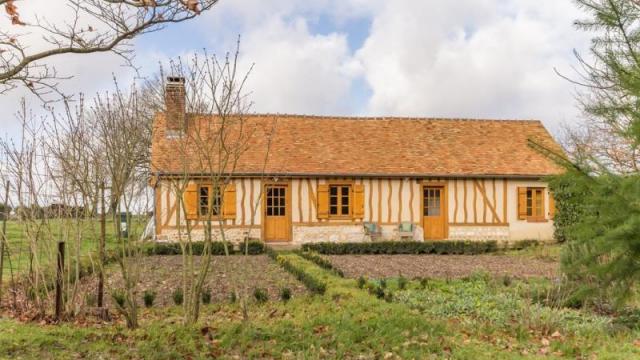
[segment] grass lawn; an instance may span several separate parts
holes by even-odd
[[[478,273],[468,277],[452,280],[404,281],[396,277],[383,281],[370,279],[360,290],[357,280],[341,278],[294,254],[279,254],[279,260],[305,272],[310,277],[327,284],[324,295],[296,294],[290,302],[270,301],[264,304],[252,303],[249,310],[250,320],[244,323],[238,304],[221,301],[205,306],[199,323],[194,327],[181,326],[181,307],[156,307],[143,310],[140,329],[132,331],[124,329],[121,323],[84,326],[76,324],[51,325],[23,324],[8,319],[0,320],[0,358],[30,359],[75,358],[147,358],[152,359],[213,358],[343,358],[388,359],[408,358],[497,359],[540,358],[628,359],[640,357],[640,332],[618,324],[616,319],[571,309],[552,309],[537,301],[537,294],[552,285],[545,279],[506,280]],[[371,290],[383,285],[385,294],[380,298]]]
[[[5,258],[4,265],[4,279],[9,279],[11,266],[15,275],[29,270],[29,257],[31,243],[30,239],[35,236],[28,236],[27,231],[31,234],[38,233],[37,250],[39,264],[53,264],[57,255],[57,242],[63,239],[67,244],[67,257],[72,256],[79,252],[81,256],[97,254],[100,225],[99,220],[87,220],[80,226],[74,224],[72,219],[50,219],[43,223],[25,225],[23,222],[7,221],[7,235],[10,259]],[[112,219],[107,218],[106,227],[106,249],[115,248],[117,241],[115,235],[115,227]],[[131,225],[135,234],[141,233],[147,221],[135,218]],[[78,241],[78,228],[83,229]]]

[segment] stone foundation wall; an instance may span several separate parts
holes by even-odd
[[[325,226],[299,226],[293,225],[293,243],[300,244],[322,242],[359,242],[368,241],[368,239],[365,235],[362,225],[347,225],[339,226],[335,225]]]
[[[260,228],[251,229],[231,228],[225,230],[225,239],[234,243],[239,243],[243,241],[247,235],[249,238],[260,239]],[[162,234],[157,237],[157,241],[162,242],[175,242],[179,241],[178,231],[166,229]],[[204,230],[202,229],[192,230],[191,237],[192,235],[192,241],[204,241]],[[222,240],[219,229],[212,229],[212,241],[220,241]],[[186,239],[186,235],[183,231],[183,239]]]
[[[510,237],[509,226],[449,226],[449,240],[487,240],[508,241]]]
[[[335,225],[321,226],[297,225],[293,224],[292,229],[292,243],[296,244],[326,242],[367,242],[371,239],[366,236],[362,225]],[[511,240],[510,228],[506,226],[449,226],[449,240],[469,240],[473,241],[496,240],[502,242],[507,242]],[[235,243],[240,243],[247,237],[254,239],[261,239],[261,228],[231,228],[225,230],[225,235],[228,240]],[[173,242],[178,241],[178,231],[173,229],[164,229],[161,235],[157,236],[157,241],[164,242]],[[382,240],[396,240],[398,235],[396,225],[382,225]],[[204,229],[192,230],[192,241],[204,241]],[[414,234],[414,240],[422,241],[423,235],[422,228],[418,226]],[[220,230],[213,228],[213,241],[221,241]],[[536,240],[547,240],[540,238]]]

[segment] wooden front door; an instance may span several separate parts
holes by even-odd
[[[445,205],[446,199],[444,186],[423,186],[423,217],[424,239],[427,240],[431,240],[446,239],[446,207]]]
[[[265,194],[263,210],[264,222],[264,240],[273,242],[282,241],[290,241],[290,236],[291,232],[290,225],[290,201],[288,185],[265,185]]]

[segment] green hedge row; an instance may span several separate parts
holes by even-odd
[[[323,282],[310,275],[301,268],[296,266],[285,258],[281,257],[277,257],[278,262],[285,270],[293,275],[300,281],[305,285],[310,292],[321,295],[325,293],[326,289],[326,284]]]
[[[334,267],[332,263],[328,260],[315,252],[303,251],[296,251],[296,253],[303,258],[312,262],[324,269],[328,270],[341,277],[344,277],[344,273],[339,269]]]
[[[296,266],[285,258],[281,256],[279,256],[277,252],[270,247],[266,247],[266,254],[275,261],[286,271],[290,273],[296,277],[300,281],[304,284],[307,289],[313,293],[319,294],[321,295],[325,293],[326,289],[326,284],[310,275],[301,268]]]
[[[341,255],[348,254],[441,254],[445,255],[456,254],[464,254],[468,255],[479,254],[497,251],[499,249],[497,241],[427,241],[423,242],[403,241],[385,241],[381,242],[351,243],[330,243],[326,242],[320,243],[304,244],[301,249],[306,252],[313,251],[323,254]]]
[[[145,248],[146,255],[178,255],[182,254],[180,243],[172,242],[174,243],[154,243]],[[265,251],[265,244],[259,241],[252,240],[247,243],[246,248],[248,255],[254,255],[263,254]],[[224,243],[220,241],[211,242],[211,248],[210,250],[212,255],[226,255],[225,250]],[[241,255],[245,253],[245,244],[243,243],[235,246],[228,242],[229,254],[239,254]],[[193,255],[202,255],[204,251],[204,242],[194,242],[191,244]]]

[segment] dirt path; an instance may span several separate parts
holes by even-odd
[[[522,257],[505,255],[332,255],[326,257],[337,267],[343,271],[347,277],[355,278],[362,276],[373,278],[395,277],[400,274],[409,278],[423,277],[444,278],[457,278],[467,276],[478,271],[485,271],[495,275],[508,275],[519,278],[536,277],[543,277],[552,278],[556,276],[559,267],[558,263]]]

